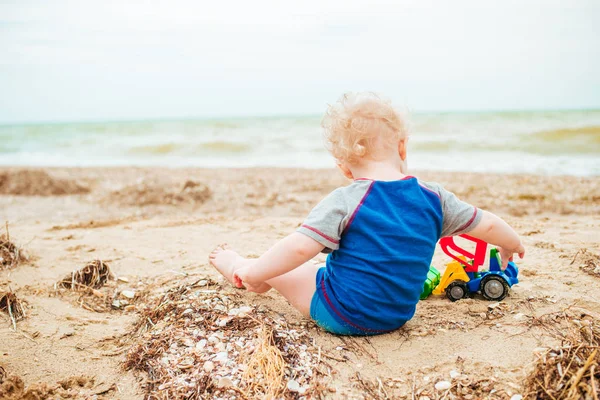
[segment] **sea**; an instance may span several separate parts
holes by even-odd
[[[0,125],[0,166],[62,166],[85,167],[97,166],[226,167],[276,167],[329,168],[336,164],[325,149],[320,124],[321,116],[300,116],[200,119],[148,120],[143,121],[48,123]],[[408,163],[411,170],[465,171],[554,175],[600,176],[600,110],[549,111],[413,113],[409,116],[410,128]]]

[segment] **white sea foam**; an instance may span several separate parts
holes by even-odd
[[[255,118],[235,119],[51,124],[0,126],[0,165],[65,166],[104,166],[127,165],[154,166],[249,167],[259,166],[316,168],[329,167],[335,164],[324,148],[320,126],[320,117]],[[556,112],[465,113],[412,114],[409,160],[411,168],[427,170],[467,171],[583,175],[600,175],[600,111],[562,111]]]

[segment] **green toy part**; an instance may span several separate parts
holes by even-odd
[[[440,282],[441,275],[439,271],[435,267],[431,266],[430,267],[424,286],[423,290],[420,296],[420,299],[423,300],[430,296],[433,291],[437,286]]]

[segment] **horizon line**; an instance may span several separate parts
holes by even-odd
[[[229,120],[252,119],[268,119],[308,117],[320,117],[322,113],[303,113],[299,114],[289,113],[267,115],[265,114],[250,115],[216,116],[175,116],[153,117],[134,117],[118,118],[96,119],[77,119],[26,121],[0,121],[0,127],[35,125],[66,125],[79,124],[122,123],[157,122],[184,121],[216,121]],[[555,112],[600,111],[600,107],[590,107],[588,108],[553,108],[543,109],[539,108],[521,109],[499,109],[477,110],[420,110],[408,111],[408,114],[488,114],[532,113]]]

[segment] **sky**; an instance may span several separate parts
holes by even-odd
[[[232,116],[318,114],[345,92],[369,90],[378,92],[413,111],[457,111],[600,108],[600,0],[411,0],[403,1],[305,0],[301,2],[254,0],[206,1],[96,0],[56,1],[0,0],[0,123],[222,117]]]

